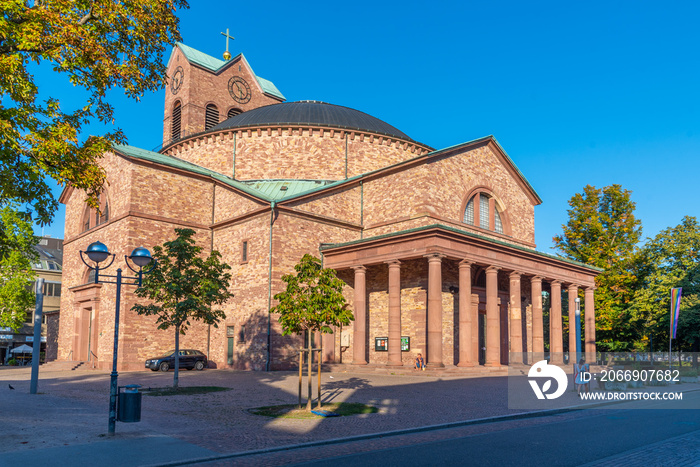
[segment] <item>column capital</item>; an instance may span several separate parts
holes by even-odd
[[[522,273],[518,271],[514,270],[509,273],[509,277],[512,279],[519,279],[522,275]]]
[[[592,292],[593,291],[597,289],[597,287],[593,286],[587,286],[589,287],[584,287],[585,290],[588,291]]]
[[[459,262],[459,267],[470,267],[474,264],[472,260],[467,258],[465,258]]]
[[[490,265],[484,270],[488,273],[497,273],[501,268],[497,266],[493,265]]]
[[[560,280],[554,279],[556,280],[550,280],[550,285],[555,285],[560,286],[562,285],[562,281]]]
[[[543,278],[540,276],[533,276],[530,278],[530,282],[533,283],[540,283],[541,285]]]
[[[578,284],[570,283],[567,287],[569,291],[580,288]]]
[[[366,267],[362,265],[358,265],[360,266],[355,266],[351,267],[356,273],[359,272],[364,272],[366,271]]]
[[[433,253],[429,254],[423,255],[423,257],[427,258],[429,262],[441,262],[444,257],[445,259],[446,255],[439,253]]]
[[[394,260],[385,261],[385,264],[389,265],[389,267],[400,267],[401,263],[399,260],[394,259]]]

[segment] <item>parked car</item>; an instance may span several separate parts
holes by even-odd
[[[202,370],[207,366],[207,356],[200,351],[191,349],[179,350],[179,364],[180,368],[184,368],[189,370],[193,369]],[[145,367],[150,369],[153,371],[161,371],[166,372],[170,369],[175,367],[175,351],[171,350],[162,356],[146,360],[145,363]]]

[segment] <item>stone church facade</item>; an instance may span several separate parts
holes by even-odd
[[[122,257],[140,245],[150,249],[174,237],[174,228],[194,228],[198,245],[218,250],[231,268],[233,298],[223,307],[227,318],[216,328],[195,323],[181,340],[181,347],[203,350],[215,367],[259,370],[293,368],[301,337],[283,336],[275,315],[269,315],[274,295],[283,289],[282,275],[287,274],[306,252],[320,257],[345,283],[345,294],[356,320],[349,326],[318,338],[325,362],[396,367],[409,366],[420,352],[432,368],[495,367],[519,360],[521,352],[545,353],[545,334],[552,352],[562,354],[565,336],[573,349],[575,342],[562,327],[562,296],[574,310],[574,300],[582,290],[585,321],[585,351],[591,359],[595,351],[594,268],[535,251],[534,207],[542,201],[492,135],[439,151],[414,140],[389,124],[357,110],[314,101],[288,102],[272,82],[256,76],[243,54],[224,62],[178,43],[171,55],[167,71],[172,80],[166,91],[162,150],[155,152],[128,146],[116,147],[101,160],[109,183],[101,199],[101,212],[86,207],[84,194],[68,186],[59,198],[66,208],[59,360],[91,361],[99,368],[111,367],[116,289],[112,284],[91,284],[89,270],[81,263],[78,252],[99,239],[118,257],[107,273],[126,268]],[[133,287],[122,287],[118,364],[120,369],[142,369],[145,361],[175,346],[172,331],[157,331],[154,319],[133,314]],[[543,318],[543,290],[550,296],[549,333],[545,333]]]

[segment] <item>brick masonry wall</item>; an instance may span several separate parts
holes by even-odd
[[[234,225],[218,229],[214,233],[214,248],[221,253],[224,261],[231,266],[232,282],[230,291],[236,295],[222,307],[226,314],[226,318],[212,334],[211,359],[216,362],[218,368],[228,368],[228,343],[225,329],[231,325],[234,329],[234,343],[233,368],[244,369],[264,370],[267,356],[267,325],[269,250],[269,214],[263,214]],[[242,241],[248,241],[248,262],[242,262]],[[244,340],[239,339],[240,326],[245,326]]]
[[[506,169],[501,161],[489,146],[482,146],[457,155],[440,159],[391,174],[365,183],[364,200],[364,215],[365,225],[372,226],[378,224],[391,223],[426,215],[443,218],[460,224],[463,219],[462,207],[469,193],[477,187],[484,186],[490,187],[495,195],[505,207],[503,214],[511,220],[513,239],[534,244],[534,206],[520,186]],[[384,227],[381,232],[386,234],[390,227]],[[479,231],[483,229],[473,228]]]
[[[217,184],[216,187],[215,200],[216,198],[214,221],[216,223],[228,220],[262,207],[269,207],[269,204],[254,199],[238,192],[230,187]]]
[[[285,179],[342,180],[413,158],[429,150],[424,146],[409,145],[402,141],[370,134],[352,133],[346,144],[346,133],[337,129],[300,127],[260,127],[233,131],[228,130],[191,139],[169,148],[166,152],[171,155],[229,176],[242,180]]]
[[[362,220],[361,201],[361,190],[359,186],[355,185],[331,193],[318,195],[295,202],[285,203],[285,205],[305,212],[353,223],[360,225]],[[355,238],[360,239],[359,231]]]
[[[111,220],[128,212],[131,200],[131,174],[134,166],[124,158],[108,151],[101,160],[100,165],[105,169],[107,180],[104,192],[108,200]],[[71,202],[66,203],[66,220],[64,234],[66,240],[71,240],[83,232],[83,218],[88,205],[84,202],[86,195],[84,191],[70,189],[71,193],[70,198]]]
[[[134,165],[132,176],[131,211],[141,212],[150,215],[176,219],[183,222],[209,226],[212,219],[212,208],[213,186],[211,181],[203,180],[168,171],[146,166]]]

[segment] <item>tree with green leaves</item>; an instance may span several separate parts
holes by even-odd
[[[0,211],[0,327],[9,327],[16,331],[24,324],[27,314],[35,306],[35,295],[30,286],[36,277],[31,265],[39,259],[37,252],[33,248],[38,242],[38,238],[34,236],[31,221],[26,214],[19,211],[17,205],[6,205]]]
[[[193,321],[199,321],[215,327],[220,320],[225,318],[225,312],[214,308],[223,304],[234,295],[229,292],[231,277],[230,266],[220,261],[221,255],[214,249],[206,260],[202,254],[203,248],[197,245],[193,238],[195,231],[191,229],[175,229],[176,239],[154,247],[154,257],[157,262],[154,270],[143,277],[143,285],[136,290],[136,296],[154,301],[148,305],[136,304],[131,308],[140,315],[157,316],[158,329],[166,330],[172,327],[175,332],[175,358],[174,387],[178,388],[179,376],[179,335],[184,335]]]
[[[670,325],[670,288],[682,287],[681,307],[677,331],[677,340],[681,348],[687,350],[700,351],[700,225],[695,217],[685,216],[679,225],[662,231],[644,245],[639,255],[639,268],[640,286],[635,293],[632,309],[638,328],[642,330],[644,336],[652,340],[656,349],[664,350],[668,348]]]
[[[45,178],[51,177],[60,185],[70,184],[87,192],[89,205],[98,208],[98,198],[105,181],[105,174],[98,164],[103,153],[111,149],[113,144],[126,142],[123,133],[118,129],[100,136],[81,137],[81,130],[93,121],[113,125],[113,108],[107,98],[107,90],[120,87],[127,96],[138,100],[145,92],[162,88],[166,82],[163,54],[167,45],[180,40],[176,8],[188,8],[186,0],[97,1],[77,0],[0,0],[2,11],[0,21],[0,203],[13,201],[33,207],[34,219],[42,225],[50,223],[58,204]],[[66,109],[59,101],[37,85],[34,72],[50,66],[56,74],[66,76],[69,83],[84,92],[85,98],[76,108]]]
[[[631,349],[637,335],[628,310],[637,286],[637,278],[634,271],[637,245],[642,233],[641,221],[634,217],[635,204],[631,199],[631,192],[616,184],[598,189],[590,185],[584,186],[584,192],[574,195],[569,202],[568,223],[562,226],[563,233],[554,237],[555,247],[561,251],[565,257],[603,269],[602,273],[595,278],[596,288],[595,298],[597,346],[604,351],[618,351]]]
[[[306,253],[295,267],[296,274],[288,274],[281,277],[287,285],[286,289],[273,297],[279,302],[269,313],[279,313],[279,319],[284,335],[307,333],[307,348],[311,349],[312,332],[331,333],[335,327],[349,324],[354,318],[342,293],[344,283],[336,277],[335,270],[328,268],[323,268],[320,260],[312,255]],[[308,393],[307,410],[311,410],[312,399],[311,388],[311,354],[309,349],[307,377],[309,382],[308,387]]]

